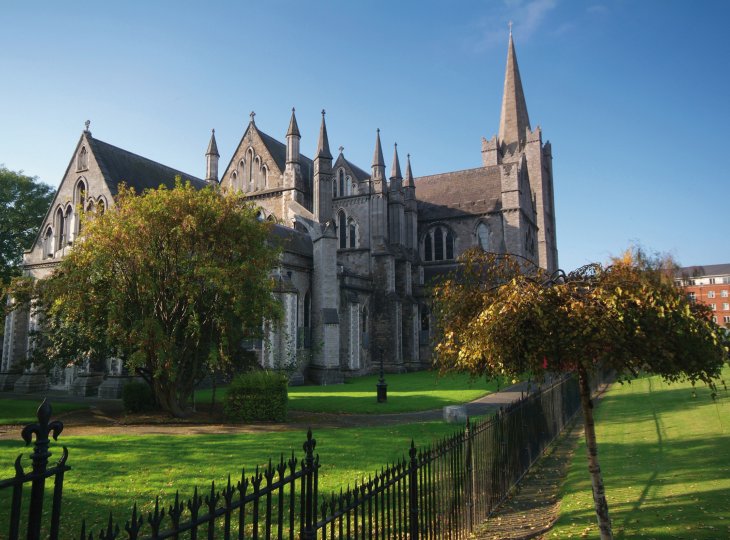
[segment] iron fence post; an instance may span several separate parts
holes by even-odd
[[[413,439],[409,453],[410,457],[409,472],[409,529],[410,533],[409,538],[412,540],[418,540],[419,536],[419,531],[418,520],[419,516],[418,505],[418,469],[417,452]]]
[[[28,424],[20,433],[27,446],[31,443],[33,434],[35,434],[34,450],[31,456],[32,462],[32,472],[33,476],[29,509],[28,533],[27,540],[35,540],[40,538],[45,481],[45,476],[48,460],[51,454],[48,450],[49,442],[48,435],[52,433],[55,441],[63,429],[63,424],[59,421],[49,422],[52,412],[51,406],[45,398],[37,410],[38,423]]]
[[[473,531],[473,508],[474,504],[473,493],[474,489],[473,474],[472,452],[471,437],[472,439],[470,421],[468,415],[467,417],[464,433],[465,443],[465,474],[466,478],[465,487],[465,500],[467,511],[467,524],[469,533]]]
[[[316,540],[316,530],[313,518],[313,509],[316,502],[314,499],[314,450],[316,446],[316,441],[312,436],[311,428],[307,434],[307,441],[303,444],[303,448],[306,454],[305,459],[305,491],[304,495],[305,505],[305,518],[304,529],[300,533],[302,540]]]

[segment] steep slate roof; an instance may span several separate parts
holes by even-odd
[[[676,275],[684,277],[703,277],[707,276],[730,275],[730,263],[724,264],[703,265],[684,267],[677,270]]]
[[[286,145],[260,130],[257,126],[256,129],[262,140],[278,167],[283,172],[286,166]],[[299,161],[303,178],[308,186],[312,186],[313,162],[311,159],[300,153]]]
[[[181,171],[174,169],[89,136],[88,140],[94,155],[113,195],[117,194],[119,186],[122,182],[139,193],[147,189],[155,189],[162,185],[174,188],[176,176],[180,176],[183,182],[188,181],[195,187],[200,189],[206,186],[205,181]]]
[[[312,241],[309,235],[288,227],[278,224],[274,224],[271,230],[271,235],[281,242],[281,246],[285,251],[299,254],[304,256],[311,257],[313,253],[312,248]]]
[[[499,166],[477,168],[416,178],[416,196],[418,203],[419,221],[426,221],[451,218],[470,215],[477,215],[501,209],[501,175]]]

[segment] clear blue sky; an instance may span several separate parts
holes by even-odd
[[[321,108],[326,108],[331,147],[344,146],[346,156],[366,169],[370,165],[376,128],[380,128],[385,148],[398,141],[400,154],[411,153],[415,176],[480,166],[480,137],[490,138],[498,129],[509,20],[514,20],[514,38],[531,121],[553,145],[558,244],[561,267],[569,269],[616,254],[635,241],[653,250],[670,252],[684,265],[730,262],[730,178],[726,132],[730,118],[730,2],[509,0],[505,1],[262,1],[210,2],[126,1],[120,2],[3,2],[0,8],[0,163],[58,185],[87,118],[94,137],[198,176],[204,176],[204,155],[211,128],[215,127],[223,168],[228,162],[254,109],[258,127],[283,141],[292,105],[296,107],[304,154],[314,153]]]

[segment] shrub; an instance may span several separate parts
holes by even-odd
[[[156,404],[153,391],[147,382],[137,381],[131,381],[124,386],[122,390],[122,398],[125,411],[132,413],[139,413],[146,412],[156,409]]]
[[[247,422],[254,421],[270,421],[281,422],[286,420],[288,396],[288,378],[283,373],[267,371],[253,371],[237,375],[233,380],[227,390],[223,405],[224,413],[230,420]]]

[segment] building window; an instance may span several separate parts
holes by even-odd
[[[721,293],[721,297],[725,298],[728,297],[728,290],[722,290]]]
[[[344,250],[347,246],[347,237],[346,218],[344,212],[340,212],[338,216],[339,242],[339,248]]]
[[[356,248],[356,223],[351,217],[348,221],[349,248]]]
[[[433,261],[450,260],[454,258],[454,237],[452,232],[446,228],[441,226],[437,226],[429,231],[424,237],[423,242],[423,256],[425,261]]]
[[[78,155],[77,162],[77,170],[80,171],[88,169],[88,153],[86,148],[83,145]]]
[[[730,323],[730,316],[723,316],[723,320],[725,324]]]
[[[54,252],[53,241],[53,232],[51,227],[48,227],[45,234],[44,241],[43,252],[44,250],[44,258],[52,257]]]
[[[430,328],[430,317],[429,310],[427,306],[422,306],[421,311],[420,328],[422,332],[428,332]]]
[[[715,298],[715,291],[708,291],[707,296],[709,298]]]
[[[338,173],[338,180],[339,190],[338,192],[340,196],[344,196],[346,193],[345,188],[346,190],[345,183],[346,185],[345,178],[345,173],[343,169],[340,169]]]
[[[723,304],[723,310],[726,311],[730,310],[730,303],[726,303],[728,302],[724,303]]]
[[[717,323],[718,321],[717,316],[712,316],[712,321],[713,323]]]
[[[696,301],[696,296],[695,292],[689,292],[687,296],[689,300],[691,303],[695,303]]]
[[[709,284],[715,284],[715,278],[709,278]]]
[[[712,311],[716,311],[717,309],[717,305],[715,303],[711,303],[710,306]]]

